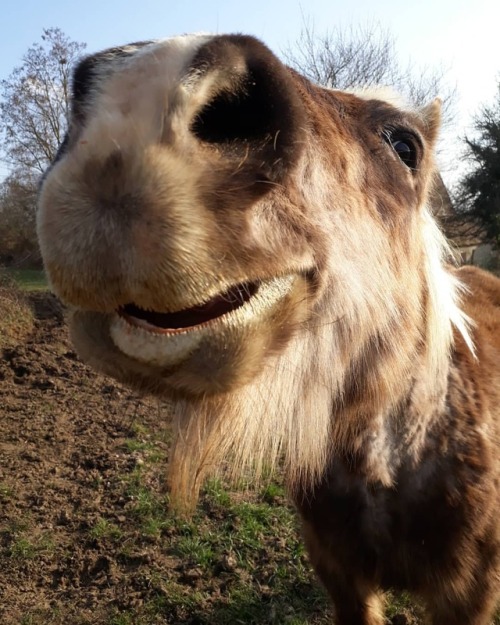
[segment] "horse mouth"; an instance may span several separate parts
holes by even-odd
[[[153,333],[164,334],[173,334],[181,332],[187,332],[200,326],[209,324],[219,318],[240,308],[252,298],[258,290],[259,282],[247,282],[237,285],[201,304],[174,312],[162,312],[143,309],[132,302],[117,309],[117,314],[131,325]]]
[[[192,307],[172,312],[153,311],[144,309],[135,303],[127,304],[116,310],[110,321],[110,335],[117,348],[128,357],[153,366],[162,367],[174,365],[181,362],[202,345],[210,345],[211,352],[227,349],[227,341],[243,334],[248,327],[264,323],[294,287],[297,276],[290,274],[269,280],[245,282],[233,286],[205,302]]]

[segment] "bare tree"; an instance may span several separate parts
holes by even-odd
[[[317,34],[313,25],[305,24],[295,45],[285,50],[284,55],[287,62],[303,75],[317,83],[332,88],[349,89],[362,85],[381,84],[386,76],[387,69],[394,58],[394,42],[388,33],[374,27],[366,28],[351,26],[347,31],[336,27],[322,35]]]
[[[28,49],[20,66],[14,69],[8,78],[0,82],[0,118],[1,144],[7,160],[16,168],[34,173],[41,174],[54,157],[66,130],[69,111],[69,91],[71,70],[76,60],[83,52],[85,44],[73,42],[58,28],[44,29],[42,36],[42,43],[36,43]]]
[[[19,67],[15,68],[8,78],[0,81],[0,145],[2,149],[2,160],[10,165],[12,172],[0,185],[0,262],[31,262],[35,264],[40,262],[35,229],[35,211],[38,180],[54,157],[66,131],[69,114],[70,78],[73,65],[85,48],[84,44],[71,41],[58,27],[43,30],[42,43],[36,43],[27,50]]]
[[[448,86],[445,81],[445,70],[441,68],[418,68],[410,62],[404,67],[399,60],[396,49],[396,40],[390,32],[377,24],[365,26],[351,26],[346,29],[337,27],[320,34],[316,32],[314,25],[306,22],[297,41],[282,52],[287,63],[308,78],[317,83],[331,88],[344,89],[364,88],[379,85],[392,87],[407,97],[409,101],[417,105],[426,103],[438,95],[443,98],[445,122],[451,119],[456,89]]]

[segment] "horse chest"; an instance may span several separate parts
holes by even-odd
[[[320,546],[317,557],[312,549],[312,557],[330,561],[333,567],[352,568],[363,572],[367,578],[375,579],[384,587],[417,588],[430,571],[436,572],[447,559],[460,538],[463,519],[458,487],[449,476],[450,472],[442,471],[442,477],[429,465],[416,471],[401,471],[395,486],[391,488],[369,485],[365,478],[349,471],[343,463],[337,462],[332,467],[323,483],[310,495],[300,499],[299,508],[305,522],[306,541],[312,534],[314,543]]]

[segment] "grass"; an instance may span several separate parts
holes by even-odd
[[[47,279],[43,270],[33,269],[18,269],[6,268],[2,270],[14,280],[21,290],[26,291],[40,291],[49,289]]]
[[[55,544],[52,536],[48,533],[44,533],[35,539],[27,537],[23,535],[14,535],[8,550],[8,555],[12,558],[18,560],[32,560],[43,555],[49,554],[53,552],[55,548]]]
[[[127,494],[131,501],[128,510],[129,520],[135,525],[142,540],[153,539],[154,543],[182,572],[176,577],[159,570],[147,570],[145,584],[154,589],[155,596],[138,609],[116,613],[110,617],[109,625],[150,625],[162,622],[183,623],[196,623],[200,625],[276,624],[285,625],[327,625],[328,603],[322,590],[315,582],[298,535],[295,513],[285,504],[283,488],[278,484],[269,482],[258,492],[241,492],[228,490],[220,479],[208,481],[195,515],[188,520],[169,512],[168,496],[160,494],[153,486],[152,473],[165,464],[160,450],[155,449],[155,440],[141,434],[138,440],[127,439],[124,446],[130,453],[143,453],[143,462],[122,478]],[[122,552],[123,558],[133,558],[133,551],[140,552],[142,545],[129,543]]]
[[[33,312],[24,294],[19,288],[16,282],[12,276],[4,271],[0,269],[0,348],[10,347],[22,341],[29,333],[33,329],[34,323],[34,317]]]
[[[113,562],[116,571],[133,573],[138,587],[147,589],[140,602],[118,606],[113,603],[99,605],[93,622],[102,625],[300,625],[330,625],[333,617],[328,598],[316,580],[307,559],[298,528],[297,516],[288,504],[281,484],[270,480],[257,490],[250,490],[245,483],[238,489],[228,488],[222,479],[212,479],[207,483],[194,516],[188,519],[176,515],[170,510],[168,497],[159,486],[165,469],[164,434],[156,436],[142,429],[122,442],[120,447],[136,464],[107,485],[123,503],[118,522],[114,508],[104,508],[88,530],[88,553],[97,549]],[[33,537],[29,532],[29,519],[11,524],[2,539],[9,543],[8,556],[23,566],[34,566],[54,548],[49,532]],[[23,617],[22,625],[63,625],[66,621],[78,625],[91,625],[82,614],[78,619],[67,604],[55,605],[49,608],[28,610]],[[405,594],[397,596],[388,595],[387,618],[404,615],[407,625],[419,625],[424,622],[422,609]],[[12,490],[7,482],[0,482],[0,494],[7,501],[12,495]],[[499,617],[493,623],[500,625]]]
[[[97,540],[102,539],[110,539],[114,541],[119,541],[123,537],[123,533],[121,529],[115,524],[111,522],[104,518],[100,518],[92,528],[89,532],[90,537]]]
[[[299,532],[296,514],[287,503],[282,485],[271,480],[256,491],[251,491],[243,484],[243,490],[228,489],[221,479],[212,479],[207,483],[194,516],[187,520],[176,516],[168,510],[168,496],[159,494],[150,475],[164,466],[163,452],[155,447],[155,439],[141,431],[138,439],[127,440],[124,447],[131,453],[142,453],[145,460],[123,479],[132,501],[129,514],[143,539],[153,539],[155,547],[174,563],[173,568],[181,572],[176,576],[153,568],[145,571],[145,582],[153,591],[153,596],[140,607],[111,615],[108,625],[155,625],[161,623],[208,625],[326,625],[332,622],[332,612],[328,599],[312,573]],[[408,625],[417,625],[424,622],[424,610],[406,594],[394,595],[387,594],[387,618],[403,614]],[[140,551],[141,546],[128,544],[127,549]],[[500,625],[500,617],[493,622]]]
[[[83,576],[72,596],[70,578],[63,577],[68,587],[61,586],[46,607],[27,606],[21,625],[161,625],[327,625],[333,622],[332,611],[326,595],[314,577],[303,546],[296,514],[288,504],[282,484],[268,479],[260,488],[252,490],[243,480],[239,488],[229,488],[223,479],[212,479],[206,484],[194,516],[188,519],[178,516],[170,509],[168,496],[164,490],[166,436],[164,431],[154,432],[135,422],[125,429],[115,448],[122,461],[119,472],[94,475],[96,496],[102,499],[90,526],[85,523],[78,547],[80,559],[84,553],[92,563],[99,555],[109,562],[114,575],[104,584],[116,587],[118,600],[96,599],[93,617],[77,614],[88,586],[92,586],[96,597],[96,588],[104,590],[90,574]],[[31,571],[34,580],[41,569],[57,569],[73,556],[74,525],[63,540],[65,525],[49,531],[33,533],[34,521],[25,515],[0,531],[0,550],[18,570]],[[408,625],[423,624],[422,610],[407,595],[389,596],[386,616],[405,615]],[[0,503],[14,506],[16,494],[9,480],[0,481]],[[494,623],[500,625],[499,616]]]
[[[103,515],[95,520],[88,532],[88,538],[113,551],[118,568],[140,567],[141,585],[149,589],[147,598],[138,606],[110,607],[105,625],[156,625],[162,623],[202,625],[267,625],[327,625],[330,612],[325,594],[316,582],[310,568],[298,533],[295,513],[286,503],[282,486],[270,481],[257,491],[250,491],[245,483],[241,490],[228,488],[221,479],[210,479],[202,493],[199,505],[193,517],[185,518],[170,510],[168,495],[163,492],[161,486],[165,468],[165,437],[163,433],[156,435],[139,428],[123,441],[121,449],[137,462],[129,471],[118,476],[117,485],[121,499],[127,502],[118,526],[114,517]],[[143,565],[137,564],[151,548],[161,556]]]
[[[12,497],[14,493],[12,487],[4,482],[0,482],[0,504],[2,501],[6,501]]]

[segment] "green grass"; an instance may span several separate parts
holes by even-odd
[[[12,487],[4,482],[0,482],[0,502],[4,501],[5,502],[6,501],[12,497],[14,492]]]
[[[31,269],[17,269],[5,268],[4,271],[13,278],[20,288],[25,291],[40,291],[48,289],[48,284],[46,276],[43,270]]]
[[[90,531],[91,538],[113,541],[119,549],[118,561],[125,566],[146,550],[152,548],[161,552],[169,563],[169,571],[152,563],[143,569],[144,585],[150,589],[150,597],[140,606],[109,613],[107,625],[156,625],[162,623],[194,623],[201,625],[325,625],[331,621],[331,614],[325,594],[316,581],[306,558],[299,533],[296,515],[287,504],[282,486],[269,480],[258,492],[242,483],[242,489],[229,489],[220,478],[208,480],[193,517],[187,518],[178,515],[169,508],[169,497],[161,490],[165,468],[164,437],[141,429],[124,441],[121,448],[140,461],[131,471],[119,477],[127,505],[123,515],[127,518],[118,528],[110,521],[99,519]],[[119,539],[118,532],[122,527],[127,529]]]
[[[36,540],[29,539],[22,535],[14,536],[8,551],[10,557],[17,560],[31,560],[45,554],[49,554],[53,552],[55,547],[54,541],[51,535],[47,533],[40,535]]]
[[[329,600],[311,570],[300,535],[297,515],[288,503],[282,485],[270,479],[259,488],[253,490],[242,481],[241,488],[229,488],[222,479],[210,479],[202,491],[199,504],[192,517],[186,518],[175,514],[169,507],[169,498],[163,489],[165,470],[165,446],[163,433],[154,434],[134,425],[119,448],[130,457],[131,463],[107,486],[122,503],[118,517],[112,508],[106,508],[87,531],[86,550],[94,550],[96,545],[114,561],[117,575],[127,571],[134,576],[134,587],[143,589],[140,603],[112,602],[98,606],[92,622],[106,625],[332,625],[333,615]],[[22,566],[34,566],[54,548],[48,532],[34,537],[29,534],[30,520],[24,518],[9,525],[0,537],[7,546],[6,554]],[[92,625],[83,617],[77,617],[68,604],[27,611],[21,625],[61,625],[67,622],[77,625]],[[399,614],[406,617],[408,625],[419,625],[424,622],[422,609],[406,595],[393,596],[388,594],[387,619]],[[13,496],[10,484],[0,481],[0,497],[7,501]],[[59,607],[61,613],[51,612]],[[493,623],[500,625],[499,617]]]
[[[300,536],[296,514],[288,504],[283,486],[270,480],[258,490],[251,490],[243,482],[241,489],[229,489],[221,479],[210,479],[202,492],[200,502],[192,518],[179,517],[169,510],[168,496],[160,494],[152,474],[164,471],[163,451],[156,447],[155,438],[141,430],[137,439],[128,439],[124,446],[130,453],[143,454],[144,461],[124,478],[124,484],[132,502],[128,514],[137,527],[138,544],[127,543],[127,550],[141,552],[140,541],[149,539],[174,565],[177,575],[166,574],[165,570],[150,568],[144,571],[144,582],[154,593],[141,607],[110,615],[109,625],[156,625],[160,623],[194,623],[202,625],[326,625],[332,622],[332,611],[328,598],[313,574]],[[387,618],[402,614],[411,625],[425,622],[423,608],[406,594],[394,595],[387,593]],[[493,623],[500,625],[498,618]]]
[[[123,537],[123,533],[121,529],[115,524],[111,522],[104,518],[100,518],[92,528],[89,532],[90,537],[97,540],[102,539],[109,539],[115,541],[119,540]]]

